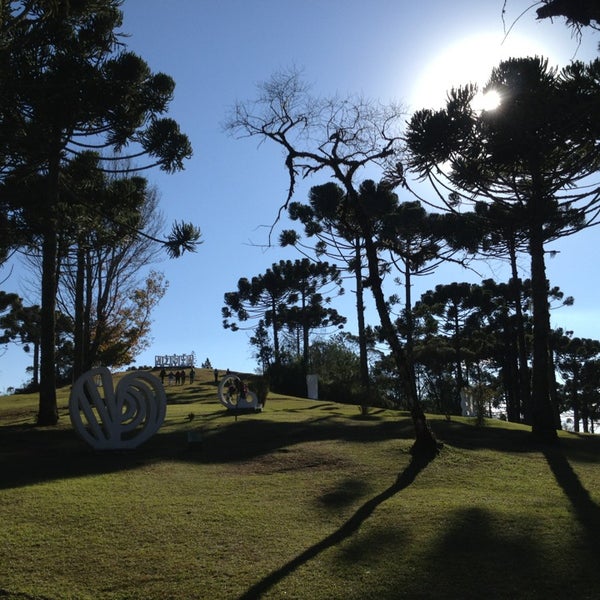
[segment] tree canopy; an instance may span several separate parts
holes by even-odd
[[[536,57],[507,60],[494,69],[484,90],[495,89],[502,100],[498,109],[478,112],[471,106],[476,87],[468,86],[450,91],[446,107],[438,111],[420,110],[411,117],[407,134],[408,167],[435,186],[444,201],[446,194],[459,192],[465,201],[475,198],[484,199],[501,208],[504,221],[506,214],[518,215],[530,255],[534,316],[534,345],[532,421],[534,432],[547,439],[555,438],[555,415],[550,403],[549,320],[548,295],[544,256],[546,242],[571,234],[598,222],[600,207],[600,188],[589,183],[596,176],[600,165],[600,122],[598,112],[600,62],[596,60],[588,65],[576,61],[560,71],[550,68],[546,59]]]
[[[25,211],[15,188],[34,179],[39,182],[36,199],[42,251],[41,320],[41,373],[39,424],[54,424],[57,419],[55,381],[55,328],[58,244],[60,231],[65,219],[65,198],[74,193],[63,176],[69,160],[91,150],[97,152],[105,170],[113,170],[114,158],[101,152],[109,150],[121,160],[125,157],[148,162],[135,168],[140,169],[156,166],[169,173],[182,169],[184,161],[192,155],[191,145],[174,120],[164,116],[173,97],[174,81],[164,73],[154,73],[140,57],[125,50],[118,31],[122,23],[120,0],[85,0],[81,2],[57,3],[45,0],[24,1],[3,5],[0,27],[0,177],[4,188],[0,194],[2,206],[11,216],[10,228],[16,223],[24,224]],[[193,249],[200,232],[191,225],[181,224],[174,229],[168,248],[177,253],[177,248]],[[183,235],[178,245],[176,237]]]

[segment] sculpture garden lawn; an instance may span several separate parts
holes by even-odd
[[[376,409],[365,419],[354,406],[270,395],[263,413],[231,416],[218,401],[211,371],[199,369],[194,385],[165,387],[169,401],[165,422],[157,434],[134,451],[94,452],[74,433],[67,414],[68,389],[59,391],[60,425],[54,428],[35,428],[36,400],[35,396],[0,397],[0,598],[19,599],[172,599],[290,598],[305,599],[478,598],[600,598],[598,567],[600,544],[600,437],[561,433],[561,448],[535,447],[525,427],[489,420],[479,429],[471,419],[429,416],[433,427],[444,446],[439,456],[427,465],[410,465],[411,423],[406,413]]]

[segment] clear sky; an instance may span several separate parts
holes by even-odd
[[[204,242],[197,252],[153,266],[165,272],[171,287],[154,313],[151,348],[137,358],[137,365],[154,365],[154,355],[196,352],[199,364],[207,358],[219,369],[255,371],[248,340],[250,332],[223,330],[221,315],[224,293],[235,290],[239,278],[261,274],[278,260],[300,258],[293,249],[265,248],[268,230],[287,192],[287,180],[280,149],[254,140],[236,140],[224,133],[222,125],[234,101],[255,98],[257,83],[268,79],[275,71],[293,66],[300,68],[318,96],[358,94],[384,102],[399,101],[409,110],[441,104],[450,85],[484,80],[500,59],[508,56],[542,54],[561,67],[573,59],[588,60],[596,57],[600,36],[591,30],[585,31],[580,44],[562,20],[536,22],[533,8],[518,18],[531,4],[531,0],[507,0],[503,22],[503,0],[422,0],[413,3],[406,0],[232,0],[125,0],[123,32],[128,34],[127,46],[147,61],[152,70],[168,73],[177,83],[170,114],[190,137],[195,153],[182,173],[168,175],[157,172],[144,173],[158,187],[167,224],[175,220],[192,221],[202,229]],[[576,336],[600,338],[595,228],[552,246],[560,253],[547,261],[550,281],[575,298],[575,306],[552,311],[553,325],[574,330]],[[413,298],[441,283],[507,276],[502,266],[480,264],[478,274],[445,268],[417,282]],[[25,369],[32,359],[19,347],[11,347],[0,359],[0,392],[26,381]],[[1,289],[23,293],[28,303],[38,302],[24,287],[20,271],[0,270]],[[350,319],[347,329],[355,333],[353,295],[348,291],[336,308]],[[306,200],[309,187],[326,182],[325,175],[299,185],[296,200]],[[375,315],[370,309],[368,321],[376,325]],[[523,260],[524,276],[528,276],[527,260]],[[513,25],[504,43],[505,29]]]

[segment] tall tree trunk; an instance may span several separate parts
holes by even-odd
[[[355,238],[355,265],[356,299],[357,321],[359,345],[359,362],[360,378],[364,393],[364,399],[361,405],[361,413],[366,416],[369,406],[368,401],[371,391],[368,361],[367,346],[367,342],[365,333],[364,302],[364,289],[362,273],[361,247],[360,238]]]
[[[554,351],[552,341],[550,338],[549,345],[549,368],[548,372],[551,404],[554,416],[554,425],[557,430],[562,430],[562,425],[557,386],[555,372]]]
[[[33,364],[33,371],[32,378],[34,389],[37,389],[39,385],[40,356],[40,344],[38,340],[34,341]]]
[[[276,365],[280,365],[281,363],[280,348],[278,331],[279,331],[278,325],[278,321],[277,306],[274,300],[272,303],[272,328],[274,351],[274,360]]]
[[[85,255],[85,294],[83,320],[83,337],[82,341],[83,361],[83,372],[91,370],[94,365],[95,356],[92,352],[92,326],[91,319],[93,303],[93,274],[92,253],[88,248]]]
[[[528,362],[523,311],[522,310],[522,282],[518,275],[515,245],[514,243],[509,246],[509,251],[512,277],[509,283],[509,287],[512,292],[516,321],[518,349],[518,359],[519,365],[518,372],[520,397],[517,417],[520,418],[520,413],[522,410],[524,422],[531,425],[530,394],[531,396],[530,383],[530,375]]]
[[[361,210],[357,210],[357,216],[364,235],[365,247],[369,272],[369,281],[374,298],[383,334],[391,350],[400,379],[401,386],[409,405],[415,433],[415,442],[412,448],[413,455],[432,457],[437,453],[439,446],[430,428],[417,395],[415,378],[390,317],[382,286],[382,281],[379,271],[379,263],[377,250],[368,217]]]
[[[77,249],[76,266],[75,298],[74,301],[74,340],[73,373],[72,378],[74,382],[81,376],[84,370],[84,303],[85,257],[85,251],[80,244]]]
[[[506,390],[507,398],[507,418],[509,422],[520,422],[519,386],[518,351],[518,345],[514,335],[514,330],[508,315],[505,315],[505,325],[503,339],[506,350],[505,356],[502,359],[502,368],[501,370],[503,383]]]
[[[548,285],[545,269],[543,227],[538,218],[534,214],[530,235],[531,274],[533,309],[533,357],[532,380],[532,432],[536,437],[545,442],[555,443],[558,439],[555,425],[554,412],[551,402],[550,394],[549,375],[550,364],[549,357],[549,344],[550,320],[548,298]]]
[[[301,304],[302,308],[302,359],[304,374],[305,377],[308,373],[309,361],[309,334],[310,330],[309,325],[309,318],[307,314],[306,299],[304,292],[302,295],[302,300]]]
[[[55,313],[56,307],[56,292],[57,276],[56,272],[57,258],[57,236],[55,219],[52,217],[46,220],[46,230],[43,237],[42,252],[41,320],[40,353],[40,374],[39,407],[37,422],[40,426],[55,425],[58,420],[58,415],[56,394],[55,343],[56,319]]]
[[[412,379],[415,381],[415,390],[416,388],[416,378],[414,364],[414,323],[412,309],[412,284],[410,266],[410,261],[407,257],[404,262],[405,270],[405,308],[406,330],[406,352],[408,367],[410,370]],[[418,389],[417,391],[417,398],[418,396]]]
[[[466,384],[465,385],[462,363],[462,338],[459,319],[459,308],[458,303],[453,304],[454,314],[453,328],[454,327],[453,343],[455,354],[456,382],[456,390],[453,409],[455,414],[461,415],[461,393]]]

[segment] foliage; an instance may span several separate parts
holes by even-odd
[[[256,349],[253,357],[257,359],[258,363],[263,374],[267,371],[270,365],[273,364],[274,358],[274,352],[272,343],[267,329],[263,320],[260,320],[254,331],[254,335],[250,337],[250,344]]]
[[[269,389],[275,393],[304,398],[307,396],[307,386],[305,369],[301,361],[297,358],[294,359],[290,357],[284,356],[279,361],[272,364],[266,369],[266,376],[269,383]]]
[[[259,403],[265,408],[269,392],[269,381],[267,377],[258,375],[248,375],[244,378],[248,383],[249,390],[256,394]]]
[[[240,329],[240,323],[250,320],[258,321],[257,327],[260,337],[256,336],[253,345],[258,345],[260,357],[264,355],[266,327],[271,327],[273,343],[273,360],[278,363],[281,359],[280,337],[284,326],[291,334],[297,334],[302,341],[302,351],[298,345],[296,353],[302,356],[305,366],[308,360],[308,350],[311,332],[330,327],[341,327],[346,320],[334,309],[326,305],[331,302],[331,297],[323,297],[323,293],[333,290],[342,283],[337,266],[324,262],[313,263],[307,259],[293,261],[288,260],[275,263],[262,275],[256,276],[251,279],[241,278],[238,282],[238,291],[225,293],[225,305],[222,310],[224,328]],[[338,293],[344,292],[339,288]]]
[[[28,391],[39,391],[39,367],[41,334],[40,327],[40,309],[39,305],[23,306],[21,299],[17,297],[18,301],[14,303],[11,309],[0,316],[0,327],[3,331],[0,340],[1,344],[15,343],[21,345],[23,350],[32,355],[32,365],[26,369],[32,376],[31,381],[22,388]],[[62,382],[68,381],[72,373],[73,357],[73,321],[69,316],[58,311],[55,316],[56,322],[56,347],[55,368],[58,380]],[[13,294],[4,294],[8,296],[17,296]],[[0,292],[0,296],[5,293]]]
[[[142,277],[148,265],[157,259],[159,248],[153,240],[163,226],[163,219],[157,207],[158,201],[156,190],[148,188],[146,180],[138,176],[107,177],[93,168],[73,179],[71,189],[84,189],[68,206],[69,212],[76,216],[72,230],[66,224],[61,231],[60,271],[58,283],[58,303],[62,311],[71,316],[75,325],[73,370],[75,377],[99,364],[116,367],[128,364],[147,346],[151,311],[166,291],[168,283],[164,281],[164,276],[154,271]],[[71,176],[81,158],[71,162],[66,170]],[[97,165],[97,158],[89,157],[91,165]]]
[[[390,347],[411,408],[415,430],[414,454],[424,456],[434,455],[439,450],[418,400],[411,363],[397,337],[383,291],[378,248],[374,240],[378,212],[393,201],[392,189],[402,181],[401,166],[397,161],[401,147],[400,127],[403,119],[401,110],[395,104],[387,106],[360,98],[314,98],[295,70],[276,74],[260,86],[258,98],[254,102],[237,103],[227,124],[229,130],[242,136],[258,137],[276,143],[284,150],[289,182],[287,200],[282,209],[287,208],[293,197],[297,176],[307,177],[325,171],[331,175],[344,191],[342,206],[350,206],[352,217],[361,234],[369,273],[368,281],[373,294],[383,333]],[[387,176],[377,186],[372,182],[359,186],[357,179],[359,171],[367,166],[383,169]]]
[[[356,295],[356,310],[359,346],[359,369],[361,384],[366,393],[370,386],[366,329],[364,310],[364,279],[365,263],[361,233],[353,216],[351,207],[346,200],[344,191],[336,183],[331,182],[318,186],[311,187],[308,204],[289,202],[288,213],[292,221],[299,221],[303,226],[306,237],[315,239],[314,254],[318,261],[325,256],[342,263],[354,279],[354,291]],[[299,233],[293,230],[284,230],[280,236],[280,246],[292,245],[305,255],[308,249]]]
[[[41,240],[42,255],[41,316],[41,378],[39,424],[55,424],[57,420],[55,384],[55,318],[59,237],[63,223],[62,195],[66,192],[62,176],[69,158],[91,150],[99,153],[109,149],[121,157],[147,158],[148,163],[135,169],[157,166],[167,172],[179,171],[192,152],[190,143],[175,121],[163,116],[173,96],[174,82],[165,74],[152,72],[141,58],[122,49],[118,32],[122,19],[119,0],[89,0],[84,2],[57,3],[51,2],[13,2],[1,12],[0,85],[3,91],[0,102],[0,180],[14,190],[19,185],[38,185],[36,217],[30,222],[23,220],[26,242],[37,234]],[[16,221],[27,214],[19,194],[1,195],[2,208]],[[176,232],[195,235],[195,229],[178,227]],[[104,165],[111,165],[112,158],[103,156]]]
[[[500,207],[495,216],[503,220],[510,214],[520,217],[530,259],[534,324],[532,382],[532,424],[534,433],[550,441],[556,439],[555,413],[552,407],[550,381],[553,374],[549,360],[549,324],[548,287],[545,269],[545,244],[550,240],[574,233],[597,222],[600,192],[588,179],[596,175],[600,162],[597,145],[600,134],[597,106],[600,96],[599,78],[600,60],[586,65],[576,61],[560,71],[550,68],[546,59],[537,57],[506,60],[493,70],[485,90],[494,89],[502,100],[497,110],[476,112],[471,105],[477,87],[470,85],[450,91],[444,110],[420,110],[411,117],[406,139],[409,152],[408,167],[421,177],[430,181],[441,192],[452,192],[453,197],[460,194],[465,201],[475,197]]]
[[[134,361],[136,356],[149,347],[150,341],[151,313],[168,289],[168,283],[165,279],[163,274],[155,271],[150,271],[138,287],[132,290],[128,298],[128,304],[124,303],[120,306],[115,306],[109,316],[103,323],[104,330],[101,340],[93,340],[98,349],[96,361],[100,364],[116,367],[127,365]]]
[[[310,349],[310,372],[317,374],[319,379],[319,399],[348,403],[361,404],[363,399],[359,396],[363,390],[359,374],[359,357],[355,349],[357,340],[349,334],[339,333],[324,340],[317,340],[312,343]]]
[[[597,3],[592,0],[580,0],[576,2],[570,2],[563,0],[541,0],[542,6],[536,10],[537,19],[551,19],[560,16],[564,17],[568,25],[580,34],[582,26],[590,26],[595,29],[600,28],[600,8]]]
[[[561,335],[554,348],[557,358],[556,365],[563,380],[564,408],[573,410],[574,431],[578,432],[582,423],[584,432],[590,431],[590,424],[593,431],[593,423],[600,415],[600,341],[591,339],[573,337]]]

